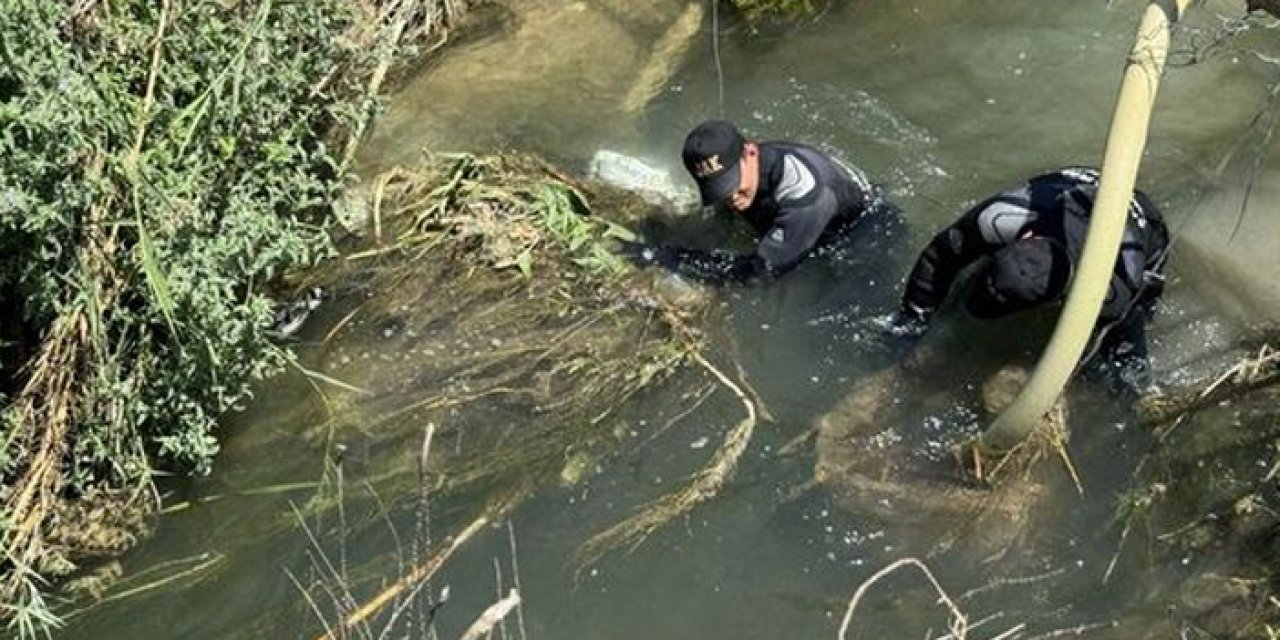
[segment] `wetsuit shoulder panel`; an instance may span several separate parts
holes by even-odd
[[[1038,213],[1028,208],[1023,202],[1003,199],[996,199],[981,210],[976,217],[977,227],[984,241],[991,245],[1005,246],[1017,240],[1026,228],[1040,219]]]
[[[775,191],[775,196],[779,203],[802,200],[811,194],[818,186],[817,180],[812,171],[799,159],[795,155],[787,154],[783,159],[783,166],[782,177]]]

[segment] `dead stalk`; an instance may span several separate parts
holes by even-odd
[[[521,599],[517,590],[513,588],[509,592],[507,596],[489,607],[473,623],[460,638],[460,640],[476,640],[492,632],[494,626],[502,622],[511,611],[519,606]]]
[[[967,618],[938,582],[926,565],[916,558],[902,558],[892,563],[874,574],[859,586],[850,600],[837,635],[837,640],[844,640],[852,623],[857,606],[871,586],[892,573],[906,566],[913,566],[921,571],[939,596],[939,601],[945,605],[949,614],[950,636],[958,640],[965,640],[969,626]]]

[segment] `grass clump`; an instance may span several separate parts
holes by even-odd
[[[6,558],[0,566],[0,604],[22,636],[53,622],[41,593],[50,578],[74,570],[77,538],[58,533],[66,501],[92,501],[103,514],[139,517],[147,512],[153,469],[206,473],[219,446],[214,433],[219,415],[249,398],[249,383],[278,371],[290,357],[266,338],[275,305],[262,288],[287,268],[313,264],[332,253],[327,232],[331,202],[343,186],[349,133],[362,130],[387,61],[448,23],[459,2],[414,0],[229,3],[210,0],[52,3],[39,0],[12,0],[0,14],[0,312],[0,504],[0,539]],[[118,532],[127,543],[137,529],[123,522],[96,523]]]
[[[356,208],[366,211],[372,241],[318,272],[304,286],[320,285],[334,292],[337,308],[350,307],[342,321],[329,330],[320,367],[367,392],[335,416],[340,424],[365,433],[392,451],[409,451],[424,424],[439,423],[438,439],[462,441],[462,447],[442,447],[436,475],[447,488],[531,484],[559,478],[568,460],[586,451],[601,451],[613,440],[626,401],[666,378],[682,364],[686,353],[663,318],[668,304],[636,270],[611,252],[612,238],[631,236],[622,224],[648,204],[575,181],[537,159],[521,156],[431,155],[415,168],[396,168],[371,181]],[[412,481],[414,466],[406,464],[402,476]],[[376,370],[360,364],[377,360]]]

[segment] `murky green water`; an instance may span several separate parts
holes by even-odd
[[[628,115],[619,106],[664,28],[685,8],[681,3],[543,1],[513,9],[500,27],[463,43],[396,98],[363,155],[366,172],[412,159],[420,146],[476,150],[531,149],[582,169],[597,148],[622,150],[678,172],[678,146],[692,123],[721,113],[761,138],[788,138],[817,144],[864,168],[904,210],[908,229],[898,245],[863,240],[836,256],[811,261],[781,281],[762,288],[728,291],[725,329],[746,374],[775,419],[762,424],[742,468],[722,497],[663,530],[629,556],[609,556],[574,581],[565,566],[578,544],[698,468],[741,409],[723,390],[652,444],[603,461],[575,488],[546,487],[512,515],[529,638],[832,638],[852,590],[878,568],[905,555],[925,556],[953,596],[1001,580],[1048,574],[1043,580],[977,593],[961,603],[975,619],[998,613],[980,638],[1025,622],[1024,637],[1085,625],[1098,638],[1167,637],[1164,594],[1197,563],[1156,561],[1131,542],[1106,586],[1100,580],[1118,545],[1119,531],[1107,523],[1147,440],[1121,408],[1087,384],[1073,390],[1072,453],[1085,482],[1083,499],[1061,477],[1032,511],[1024,543],[999,562],[933,546],[958,524],[926,513],[908,524],[842,510],[822,491],[797,491],[812,475],[813,455],[776,453],[841,400],[855,381],[886,365],[884,356],[861,342],[850,322],[893,304],[901,277],[929,234],[987,193],[1047,168],[1098,161],[1125,54],[1142,2],[1087,3],[1065,11],[1034,0],[847,2],[802,25],[753,34],[725,19],[719,43],[724,102],[706,24],[687,61],[645,111]],[[314,489],[246,496],[240,492],[321,478],[326,441],[324,403],[299,375],[264,384],[253,407],[234,418],[214,477],[176,486],[169,502],[206,501],[162,519],[155,537],[123,560],[131,573],[179,558],[159,578],[211,561],[210,567],[77,617],[63,638],[218,638],[313,637],[321,628],[285,572],[307,579],[313,559],[288,503],[306,504]],[[1168,73],[1141,182],[1176,222],[1222,182],[1214,171],[1257,113],[1280,69],[1245,53],[1229,53]],[[394,552],[418,527],[412,483],[384,482],[389,472],[412,468],[417,451],[412,437],[387,438],[356,429],[333,436],[343,446],[350,535],[339,555],[332,516],[316,535],[362,585],[358,598],[398,573]],[[885,426],[885,439],[903,439],[923,457],[936,456],[939,442],[972,424],[972,390],[999,360],[1033,357],[1043,328],[1007,325],[979,327],[958,318],[929,339],[952,356],[940,383],[922,384],[909,420]],[[1168,307],[1155,323],[1154,362],[1164,380],[1179,380],[1207,370],[1202,357],[1231,339],[1235,325],[1187,283],[1206,267],[1174,257]],[[513,568],[506,529],[492,529],[463,550],[430,585],[450,585],[454,597],[435,617],[441,637],[456,637],[495,596],[494,558],[509,582]],[[946,620],[918,578],[894,577],[862,613],[860,638],[941,636]],[[343,373],[371,380],[416,355],[370,326],[368,348],[349,351],[357,362]],[[705,382],[686,375],[663,397],[646,397],[633,419],[665,422]],[[431,528],[438,538],[465,525],[468,500],[432,504]],[[341,309],[318,317],[301,348],[308,366],[328,366],[336,356],[316,345]],[[1211,30],[1237,3],[1221,0],[1197,9],[1189,24]],[[378,390],[421,391],[424,381],[382,380]],[[494,407],[494,420],[519,420]]]

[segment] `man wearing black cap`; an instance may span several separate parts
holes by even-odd
[[[697,183],[703,204],[720,206],[743,215],[760,239],[754,255],[739,255],[719,251],[707,252],[677,247],[659,247],[627,242],[621,243],[620,253],[639,265],[657,264],[695,278],[712,281],[747,281],[784,272],[798,264],[811,250],[836,236],[839,229],[850,227],[875,200],[875,191],[862,173],[808,146],[784,142],[756,142],[745,139],[734,125],[723,121],[707,121],[697,126],[686,138],[682,155],[685,166]]]
[[[973,274],[964,306],[977,318],[992,318],[1062,300],[1080,256],[1098,186],[1099,172],[1086,168],[1066,168],[1034,178],[981,202],[936,235],[918,259],[907,280],[900,310],[884,320],[884,327],[895,336],[917,336],[923,334],[936,310],[940,307],[960,272],[967,266],[985,258],[985,263]],[[1106,299],[1094,331],[1093,344],[1086,359],[1103,350],[1104,363],[1145,370],[1146,352],[1144,325],[1163,290],[1163,269],[1170,239],[1161,214],[1145,193],[1136,190],[1129,206],[1127,223]]]

